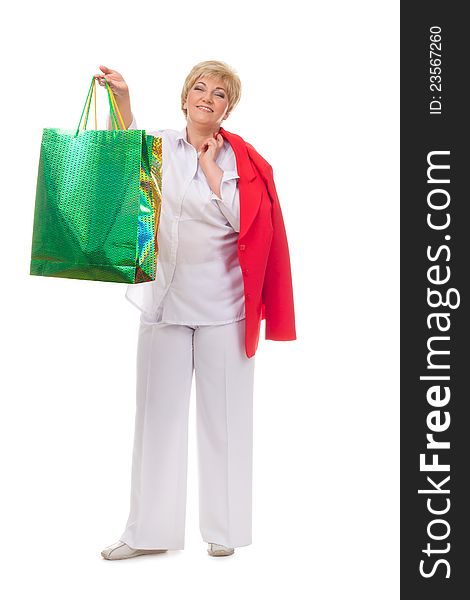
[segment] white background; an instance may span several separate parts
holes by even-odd
[[[0,435],[2,468],[1,587],[9,600],[46,595],[51,600],[94,598],[201,598],[282,597],[329,599],[389,600],[399,598],[398,378],[399,56],[399,4],[391,1],[277,2],[202,2],[66,3],[47,0],[39,3],[15,3],[7,9],[2,36],[1,253],[2,410]],[[102,63],[121,72],[129,84],[133,110],[142,129],[181,128],[186,124],[179,105],[182,84],[193,64],[207,59],[224,60],[237,69],[243,84],[242,101],[223,126],[247,139],[272,164],[290,245],[298,340],[289,342],[264,341],[264,327],[256,356],[253,543],[225,559],[209,558],[198,528],[194,388],[191,402],[186,544],[184,551],[114,562],[102,560],[100,550],[118,539],[128,515],[135,402],[135,361],[139,311],[124,298],[125,285],[29,276],[29,266],[37,169],[43,127],[76,128],[92,75]],[[104,90],[99,88],[99,128],[107,113]]]

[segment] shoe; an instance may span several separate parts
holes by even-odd
[[[209,546],[207,552],[208,550],[209,555],[214,556],[228,556],[234,554],[234,548],[230,548],[225,546],[213,543],[209,543],[208,546]]]
[[[101,553],[102,557],[108,560],[117,560],[131,558],[142,555],[149,554],[154,554],[167,552],[167,549],[134,549],[130,547],[122,541],[119,541],[114,544],[110,546],[105,548]]]

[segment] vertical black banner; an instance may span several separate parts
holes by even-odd
[[[465,3],[428,1],[401,3],[401,350],[401,598],[406,599],[462,599],[469,595],[470,561],[470,472],[468,459],[470,451],[470,399],[466,379],[470,372],[468,339],[470,333],[469,280],[470,196],[467,180],[470,174],[468,101],[469,45],[468,23],[464,17]]]

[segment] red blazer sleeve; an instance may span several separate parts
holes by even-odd
[[[265,339],[281,341],[286,340],[296,340],[296,334],[292,280],[289,250],[283,217],[275,186],[272,167],[266,162],[264,173],[266,183],[271,202],[271,210],[273,233],[262,292],[263,312],[266,320]]]

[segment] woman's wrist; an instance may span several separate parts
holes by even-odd
[[[124,96],[115,96],[116,102],[125,124],[126,128],[128,128],[132,122],[133,118],[129,94],[128,93]]]
[[[223,171],[218,165],[215,160],[211,159],[205,159],[199,162],[205,175],[209,185],[212,191],[216,196],[220,197],[220,187],[223,176]]]

